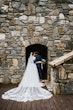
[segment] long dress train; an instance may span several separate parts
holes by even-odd
[[[52,95],[49,91],[42,88],[43,87],[40,87],[44,85],[40,82],[37,68],[35,62],[34,64],[35,57],[31,55],[33,54],[31,52],[29,59],[28,58],[28,63],[24,74],[22,79],[19,85],[17,86],[19,87],[14,88],[10,90],[9,90],[2,95],[3,100],[4,99],[8,99],[17,101],[22,102],[30,101],[44,99],[48,99],[52,97]]]

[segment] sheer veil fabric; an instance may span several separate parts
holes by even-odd
[[[28,61],[27,66],[22,79],[19,85],[18,86],[18,87],[12,89],[5,92],[2,96],[3,99],[19,101],[19,102],[23,102],[37,100],[44,99],[48,99],[52,97],[52,95],[49,91],[42,88],[43,84],[43,83],[40,82],[37,68],[35,63],[34,62],[34,61],[36,57],[32,56],[32,53],[31,53],[29,58]]]

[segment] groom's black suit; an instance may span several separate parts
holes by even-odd
[[[41,63],[37,63],[36,65],[37,67],[40,79],[42,79],[42,74]],[[39,55],[37,55],[35,60],[34,61],[35,64],[37,61],[41,61],[41,56]]]

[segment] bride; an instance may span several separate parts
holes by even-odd
[[[17,101],[22,102],[30,101],[43,99],[47,99],[51,98],[52,95],[49,91],[42,88],[43,84],[43,83],[40,82],[37,68],[35,63],[34,62],[34,61],[36,57],[33,55],[35,54],[31,52],[29,57],[26,69],[22,79],[19,85],[17,86],[19,87],[14,88],[10,90],[9,90],[2,95],[3,100],[4,99],[8,99]]]

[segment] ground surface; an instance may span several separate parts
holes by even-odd
[[[51,98],[47,100],[43,100],[28,102],[30,101],[26,102],[18,102],[9,100],[5,100],[1,99],[1,95],[6,91],[14,87],[16,87],[16,85],[8,84],[10,85],[4,85],[0,84],[0,110],[73,110],[73,95],[56,95]]]

